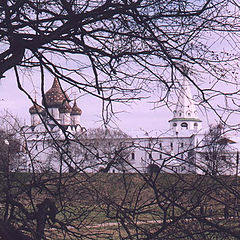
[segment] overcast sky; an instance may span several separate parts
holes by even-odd
[[[150,102],[153,100],[150,99],[146,100],[142,100],[136,103],[129,105],[117,104],[113,105],[116,112],[119,112],[113,120],[112,126],[117,125],[122,130],[133,136],[144,136],[145,131],[154,136],[154,135],[166,132],[169,128],[168,120],[172,118],[172,112],[166,107],[162,107],[154,109],[154,105]],[[5,78],[0,81],[0,110],[3,111],[6,109],[18,116],[21,120],[27,124],[30,124],[30,115],[28,111],[32,104],[25,94],[18,89],[15,77],[13,73],[10,71],[5,74]],[[102,124],[101,111],[101,101],[98,101],[94,98],[87,95],[80,97],[77,101],[78,105],[82,110],[82,125],[88,129],[100,126]],[[31,78],[26,75],[25,74],[22,83],[23,87],[34,97],[36,91],[37,93],[37,100],[41,105],[41,97],[40,95],[38,74],[33,74]],[[53,80],[53,76],[47,76],[48,81],[45,84],[45,92],[50,88]],[[209,119],[199,111],[199,116],[203,121],[203,126],[206,127],[209,122]],[[72,100],[74,97],[74,91],[69,90],[67,93]],[[217,122],[213,119],[210,119],[210,123]],[[171,110],[175,110],[173,106]],[[68,88],[66,86],[62,88]]]
[[[140,132],[144,133],[144,131],[151,132],[155,132],[159,130],[166,130],[169,126],[168,120],[173,117],[171,111],[165,107],[161,108],[155,109],[149,98],[149,100],[140,101],[131,105],[117,104],[114,105],[114,111],[119,112],[113,120],[122,130],[127,132],[132,135],[140,134]],[[11,71],[4,75],[6,76],[0,83],[0,110],[3,111],[6,109],[17,116],[28,124],[30,124],[30,115],[28,111],[32,104],[26,95],[18,89],[14,74]],[[101,101],[98,101],[94,98],[86,95],[79,98],[77,102],[79,107],[82,109],[82,126],[89,128],[93,128],[102,125],[101,116]],[[33,84],[36,86],[35,91],[38,91],[37,97],[38,103],[41,103],[40,91],[37,84],[39,81],[34,80],[34,74],[31,81],[26,75],[22,81],[22,85],[34,96]],[[49,75],[45,90],[48,90],[51,86],[53,78]],[[68,95],[73,99],[74,97],[72,91],[67,91]],[[111,126],[115,126],[113,122]]]

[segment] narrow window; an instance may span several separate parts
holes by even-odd
[[[188,129],[188,125],[185,121],[184,123],[181,123],[181,127],[184,128]]]
[[[134,160],[135,158],[135,153],[133,151],[131,154],[131,159]]]

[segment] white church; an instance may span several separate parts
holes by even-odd
[[[132,172],[147,172],[151,171],[200,174],[207,174],[209,166],[205,160],[207,159],[204,148],[204,138],[207,134],[202,129],[202,122],[198,115],[192,96],[190,86],[187,79],[183,80],[175,109],[173,112],[173,118],[169,120],[170,128],[167,136],[151,137],[132,137],[109,139],[105,139],[107,145],[121,145],[128,150],[121,162],[124,162],[120,168],[114,161],[108,159],[116,159],[116,155],[112,158],[110,152],[104,160],[99,154],[98,147],[99,146],[89,149],[90,143],[96,139],[86,139],[88,129],[81,126],[81,110],[77,105],[76,99],[71,107],[70,100],[67,94],[62,88],[57,78],[55,78],[51,87],[42,98],[42,107],[35,102],[29,110],[31,117],[31,126],[24,127],[25,135],[24,145],[25,147],[24,163],[21,168],[30,171],[61,171],[65,172],[74,170],[94,172],[104,169],[110,172],[119,172],[123,171]],[[237,147],[234,147],[235,141],[231,140],[226,136],[220,137],[227,140],[224,146],[231,150],[231,163],[226,166],[222,167],[227,174],[233,174],[236,168],[234,160],[238,154]],[[228,159],[226,148],[217,158]],[[118,159],[123,158],[119,153]]]

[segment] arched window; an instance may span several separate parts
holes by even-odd
[[[181,123],[181,127],[184,128],[188,129],[188,124],[186,122],[182,122],[184,123]]]
[[[183,111],[181,110],[179,111],[178,112],[178,116],[181,117],[183,116]]]

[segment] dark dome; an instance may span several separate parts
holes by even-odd
[[[74,100],[74,103],[72,108],[71,115],[81,115],[82,111],[77,105],[76,100]]]
[[[35,102],[35,104],[29,108],[29,113],[32,114],[42,113],[43,109],[42,107]]]
[[[62,90],[60,86],[59,80],[56,77],[53,82],[52,87],[47,91],[45,95],[46,105],[48,107],[60,107],[62,104],[64,100],[68,99],[68,97]],[[44,105],[44,101],[42,101],[43,106]]]
[[[72,109],[70,105],[67,100],[64,100],[60,107],[59,108],[59,112],[62,113],[71,113],[72,111]]]

